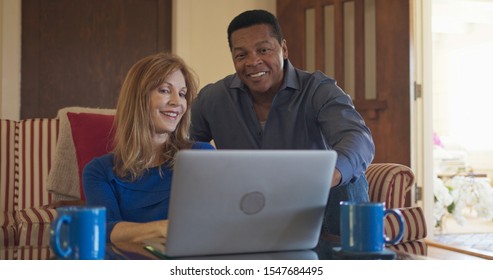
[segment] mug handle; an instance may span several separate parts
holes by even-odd
[[[404,219],[400,210],[396,209],[386,209],[384,213],[384,217],[387,215],[392,214],[396,216],[399,227],[399,231],[395,238],[392,239],[388,238],[385,234],[385,243],[388,244],[394,245],[399,242],[402,238],[404,233]]]
[[[63,250],[60,239],[60,232],[62,224],[67,223],[65,224],[70,224],[71,220],[71,216],[64,215],[59,217],[54,221],[54,222],[52,226],[50,234],[51,234],[50,241],[51,248],[52,248],[55,254],[63,258],[66,258],[72,252],[72,248],[69,246],[64,250]]]

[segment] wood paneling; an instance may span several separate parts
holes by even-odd
[[[411,83],[411,78],[410,17],[410,6],[409,1],[405,0],[394,1],[390,0],[376,0],[376,18],[377,82],[377,89],[378,99],[387,102],[387,108],[380,111],[378,119],[367,119],[367,123],[372,131],[375,141],[377,151],[374,162],[393,162],[411,166]]]
[[[352,94],[356,108],[362,115],[372,132],[376,148],[375,162],[393,162],[410,166],[411,162],[411,127],[410,113],[411,107],[411,79],[410,4],[409,0],[375,0],[376,56],[376,72],[377,95],[376,99],[366,99],[364,81],[365,77],[364,14],[364,0],[277,0],[277,15],[287,42],[290,60],[295,66],[303,69],[306,65],[305,58],[305,8],[314,8],[319,11],[314,14],[321,16],[321,11],[325,5],[333,5],[335,13],[333,21],[335,28],[335,42],[333,42],[335,50],[335,78],[340,86],[344,89],[344,52],[348,50],[344,45],[344,14],[343,7],[345,2],[354,2],[355,16],[355,74],[355,90]],[[324,54],[319,51],[323,49],[323,40],[319,38],[316,42],[316,68],[323,71]],[[324,30],[321,19],[316,19],[316,31],[318,37],[323,38]]]
[[[171,47],[171,0],[22,0],[22,53],[21,94],[21,118],[44,117],[54,117],[59,108],[71,106],[114,108],[121,84],[130,66],[143,57],[161,51],[169,51]]]

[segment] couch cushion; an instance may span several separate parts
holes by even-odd
[[[86,164],[94,158],[109,153],[113,147],[113,143],[114,131],[113,126],[114,116],[110,115],[85,113],[76,113],[68,112],[67,116],[69,120],[78,163],[78,173],[80,181],[80,191],[81,199],[85,201],[85,197],[82,186],[82,172]]]
[[[80,200],[80,186],[79,171],[71,128],[67,115],[68,112],[84,113],[107,114],[115,115],[115,109],[84,108],[86,107],[68,107],[59,110],[57,117],[60,121],[60,128],[57,146],[46,186],[49,191],[53,193],[57,200]]]
[[[56,147],[59,128],[59,123],[57,119],[26,119],[19,122],[18,145],[18,181],[16,187],[18,194],[15,198],[16,210],[45,205],[51,203],[51,196],[46,189],[45,185],[51,165],[53,155]]]
[[[51,223],[57,215],[56,209],[40,208],[28,208],[17,212],[16,216],[16,220],[18,225],[19,235],[19,239],[18,246],[49,246],[50,228]]]

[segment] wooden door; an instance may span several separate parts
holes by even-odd
[[[340,86],[352,97],[356,108],[362,115],[372,132],[376,148],[375,162],[392,162],[411,166],[411,63],[410,4],[408,0],[277,0],[277,13],[288,47],[290,60],[297,67],[309,70],[320,70],[335,78]],[[306,43],[311,40],[311,44]]]
[[[114,108],[121,84],[130,66],[143,57],[161,51],[169,51],[171,47],[171,0],[23,0],[22,5],[21,118],[46,117],[54,117],[60,108],[71,106]]]

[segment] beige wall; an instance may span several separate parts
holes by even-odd
[[[0,74],[1,78],[0,83],[0,117],[3,118],[18,120],[20,115],[20,92],[21,36],[21,0],[0,0]]]
[[[265,9],[275,14],[276,6],[276,0],[209,0],[205,1],[201,0],[173,0],[173,15],[177,15],[173,19],[173,51],[185,59],[188,63],[199,75],[201,87],[209,83],[214,82],[234,72],[234,69],[227,41],[227,27],[229,23],[235,16],[243,11],[251,9]]]
[[[173,40],[172,51],[183,57],[199,76],[201,87],[234,72],[227,41],[226,29],[232,18],[244,10],[253,9],[265,9],[275,14],[276,0],[173,0]],[[0,118],[19,119],[20,113],[20,71],[21,49],[21,0],[0,0],[0,74],[2,78],[0,82]]]

